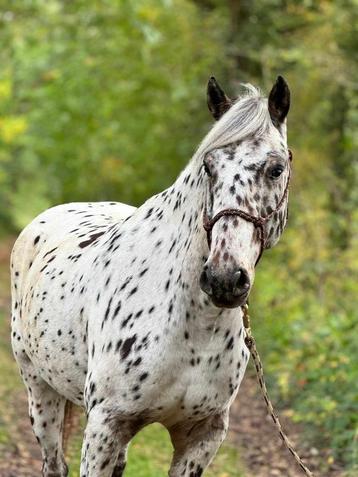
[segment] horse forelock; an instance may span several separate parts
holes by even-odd
[[[231,108],[216,122],[200,144],[193,158],[201,159],[210,151],[253,136],[260,137],[268,130],[272,123],[268,109],[268,102],[259,89],[250,84],[244,84],[245,93],[239,96]]]

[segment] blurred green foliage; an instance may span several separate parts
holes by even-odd
[[[22,227],[38,212],[52,204],[66,201],[115,199],[140,204],[146,197],[166,187],[192,154],[193,147],[204,134],[206,115],[204,88],[208,72],[221,63],[222,30],[215,28],[216,14],[203,11],[187,0],[171,1],[58,1],[34,0],[8,3],[8,11],[2,10],[1,20],[0,127],[1,201],[3,205],[0,219],[5,226]]]
[[[289,142],[294,152],[294,175],[291,190],[291,214],[288,228],[278,248],[266,254],[258,270],[252,309],[254,330],[268,366],[274,389],[292,408],[293,418],[304,423],[316,445],[330,445],[333,450],[332,458],[341,458],[352,468],[357,457],[358,375],[357,363],[358,335],[357,297],[358,287],[358,165],[357,161],[358,123],[358,0],[312,1],[285,0],[239,1],[209,0],[74,0],[70,1],[40,0],[3,1],[0,16],[0,202],[0,223],[2,232],[17,231],[37,213],[55,203],[80,200],[118,200],[138,205],[147,197],[169,185],[190,157],[211,123],[205,105],[205,80],[213,73],[235,94],[239,81],[260,84],[267,92],[279,72],[288,79],[292,92],[292,110],[289,117]]]

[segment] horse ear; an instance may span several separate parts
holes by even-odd
[[[207,89],[207,97],[208,107],[214,118],[217,120],[231,107],[233,103],[231,99],[226,95],[214,77],[211,77],[208,82]]]
[[[289,111],[290,105],[290,91],[288,85],[285,80],[282,76],[278,76],[276,81],[269,95],[268,102],[268,107],[272,122],[276,127],[283,123]]]

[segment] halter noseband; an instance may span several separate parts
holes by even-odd
[[[203,226],[206,231],[209,249],[211,248],[212,234],[212,230],[217,221],[221,218],[226,216],[237,216],[254,225],[255,229],[259,229],[260,233],[260,252],[255,264],[256,265],[260,259],[266,246],[267,238],[267,234],[265,226],[267,222],[274,214],[280,210],[288,194],[291,172],[291,167],[289,167],[289,171],[285,189],[282,196],[275,209],[265,216],[255,216],[243,210],[233,208],[229,208],[219,211],[215,216],[210,219],[207,214],[207,210],[205,206],[203,217]],[[292,162],[292,153],[289,149],[289,161]]]

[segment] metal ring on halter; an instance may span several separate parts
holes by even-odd
[[[287,196],[289,188],[291,172],[291,168],[289,165],[289,171],[286,186],[283,194],[275,209],[269,214],[265,216],[255,216],[243,210],[234,208],[229,208],[218,212],[215,216],[210,219],[207,214],[207,210],[205,206],[203,217],[203,226],[207,233],[207,240],[209,248],[211,248],[212,230],[217,221],[224,216],[237,216],[251,223],[260,230],[260,252],[255,264],[257,264],[266,246],[267,238],[265,225],[270,218],[277,212],[280,210]],[[289,149],[289,161],[292,162],[292,153]]]

